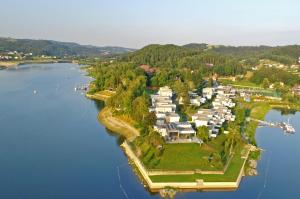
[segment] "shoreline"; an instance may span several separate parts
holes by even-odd
[[[135,139],[136,137],[140,135],[139,130],[132,126],[132,125],[125,121],[120,118],[113,116],[111,109],[105,106],[99,112],[97,117],[99,122],[106,128],[113,132],[125,137],[126,139],[131,141]],[[112,96],[116,92],[108,91],[102,91],[92,94],[88,94],[87,92],[85,96],[89,99],[102,101],[104,102]]]
[[[93,94],[90,94],[86,93],[86,97],[90,99],[104,101],[104,102],[108,99],[114,94],[116,93],[109,91],[99,91],[101,92],[97,92]]]
[[[226,190],[230,191],[231,190],[236,190],[239,186],[243,176],[245,176],[244,174],[244,170],[248,157],[250,153],[251,149],[248,149],[248,151],[245,157],[243,157],[244,161],[238,176],[235,181],[221,182],[205,182],[204,180],[200,179],[196,179],[195,181],[191,182],[154,182],[151,180],[149,171],[146,169],[131,149],[126,140],[121,144],[121,146],[129,161],[132,161],[139,174],[142,179],[142,181],[146,182],[146,186],[148,187],[151,192],[158,192],[163,189],[178,189],[181,191],[188,190],[192,190],[196,191],[200,190],[203,191]]]
[[[33,60],[27,60],[29,61],[24,61],[8,62],[0,61],[0,67],[3,67],[5,69],[15,67],[20,65],[33,64],[43,64],[60,63],[71,63],[74,61],[68,60],[35,60],[37,61]]]
[[[105,107],[98,113],[98,119],[105,127],[114,132],[125,137],[127,139],[120,145],[128,159],[129,164],[136,173],[141,179],[140,180],[145,183],[144,186],[148,187],[151,192],[158,192],[164,189],[177,189],[181,191],[199,191],[197,190],[206,191],[212,191],[223,190],[232,191],[237,190],[239,186],[243,176],[245,176],[244,168],[245,168],[251,149],[249,147],[246,154],[242,157],[243,161],[242,167],[240,169],[237,177],[235,181],[205,181],[202,179],[198,179],[194,181],[188,182],[154,182],[151,178],[153,172],[149,171],[145,168],[141,162],[131,149],[127,142],[134,140],[138,133],[133,133],[132,129],[127,128],[131,126],[127,122],[124,129],[124,122],[118,118],[113,116],[110,109]]]
[[[234,191],[238,189],[240,185],[242,179],[246,174],[245,168],[247,168],[247,163],[249,159],[249,155],[253,148],[253,146],[246,148],[246,154],[242,155],[241,158],[243,161],[241,168],[237,172],[237,176],[234,180],[222,181],[222,179],[219,181],[206,181],[200,177],[195,179],[191,181],[177,181],[175,180],[157,181],[150,176],[162,175],[163,173],[160,174],[154,173],[150,170],[146,169],[140,159],[135,155],[128,143],[128,141],[134,140],[138,135],[137,133],[133,136],[132,131],[133,130],[127,127],[132,127],[130,124],[126,123],[125,127],[121,124],[125,122],[117,117],[113,116],[110,109],[105,106],[99,113],[98,118],[101,123],[107,128],[112,131],[126,137],[125,141],[120,145],[128,159],[128,162],[132,169],[139,178],[139,179],[144,185],[146,187],[152,192],[158,192],[170,189],[182,191],[217,191],[219,190]],[[113,93],[105,91],[103,92],[99,92],[93,95],[87,94],[87,98],[106,101]],[[262,109],[258,107],[260,113],[258,117],[263,117],[264,119],[266,115],[271,109],[275,108],[271,106],[267,109]],[[255,137],[256,131],[256,126],[253,131]],[[177,174],[180,175],[185,175],[183,174]],[[139,131],[135,129],[137,132]]]
[[[7,68],[14,67],[18,65],[20,63],[10,62],[4,62],[0,61],[0,67],[5,68],[3,69]]]
[[[108,129],[120,135],[124,136],[127,140],[132,141],[140,134],[138,130],[126,122],[119,118],[113,116],[110,108],[105,107],[99,112],[98,116],[98,120]]]
[[[131,149],[127,142],[133,141],[139,135],[139,131],[126,122],[112,115],[111,111],[108,107],[104,107],[98,114],[98,120],[108,129],[126,138],[124,142],[120,145],[128,159],[128,163],[136,174],[144,184],[145,187],[148,187],[151,192],[158,192],[165,189],[173,189],[183,191],[212,191],[223,190],[232,191],[237,190],[239,186],[243,176],[245,176],[244,168],[245,168],[250,152],[250,147],[245,156],[241,157],[243,160],[242,166],[238,172],[237,177],[235,181],[215,181],[217,182],[211,181],[207,182],[202,179],[196,179],[195,181],[187,182],[155,182],[149,177],[153,174],[146,169],[138,158]],[[105,101],[115,93],[108,91],[101,91],[94,94],[86,94],[86,97],[90,99],[97,100]]]

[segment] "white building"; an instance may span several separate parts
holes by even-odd
[[[173,93],[171,89],[167,86],[163,87],[161,87],[158,92],[158,95],[161,96],[166,97],[170,97],[170,99],[173,95]]]
[[[173,123],[168,123],[161,125],[155,125],[154,128],[157,131],[164,137],[170,139],[181,139],[191,138],[196,136],[196,132],[192,127],[190,123],[186,122],[175,122]]]
[[[195,125],[197,128],[203,126],[208,126],[210,119],[208,117],[202,116],[198,116],[200,117],[196,117],[198,118],[194,120],[195,124]]]
[[[232,113],[230,108],[233,108],[236,104],[230,99],[236,96],[236,91],[230,87],[228,86],[218,86],[218,87],[215,91],[211,88],[209,88],[203,89],[203,96],[205,96],[208,100],[210,95],[216,93],[216,97],[212,103],[213,107],[212,109],[199,109],[197,113],[192,116],[192,122],[194,122],[196,127],[206,126],[209,127],[209,136],[211,137],[215,137],[219,134],[219,130],[222,126],[225,121],[235,121],[235,117]]]
[[[180,116],[176,113],[168,113],[166,116],[166,122],[171,123],[179,122],[180,118]]]
[[[190,103],[195,106],[200,106],[201,105],[200,98],[192,98],[194,99],[190,98]]]
[[[151,99],[152,105],[149,109],[149,112],[155,112],[157,118],[166,118],[166,115],[169,113],[175,113],[176,109],[176,104],[173,103],[172,98],[173,93],[171,89],[168,87],[164,87],[160,88],[157,94],[153,95],[151,95]]]
[[[208,88],[203,88],[202,93],[204,98],[205,96],[207,99],[211,99],[214,93],[214,88],[210,87],[206,87]]]

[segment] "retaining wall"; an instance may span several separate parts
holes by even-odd
[[[199,190],[212,189],[237,189],[243,176],[244,172],[244,167],[246,162],[246,158],[248,157],[249,151],[248,152],[238,177],[236,181],[234,182],[206,182],[201,179],[197,180],[194,182],[154,182],[150,179],[149,175],[162,174],[160,173],[156,173],[152,171],[149,172],[143,165],[133,152],[127,142],[126,141],[120,146],[122,146],[126,154],[134,163],[138,169],[140,173],[146,182],[150,190],[154,191],[169,187],[181,189],[195,189]],[[193,173],[171,173],[168,171],[163,174],[166,175],[173,175],[173,174],[177,175],[191,174],[195,174]],[[155,171],[158,172],[164,172],[162,171]]]

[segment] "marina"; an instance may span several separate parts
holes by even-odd
[[[294,134],[296,132],[294,127],[290,124],[289,120],[288,118],[288,122],[279,122],[265,121],[259,120],[252,118],[249,119],[257,122],[259,122],[259,127],[267,127],[265,126],[270,127],[279,128],[283,130],[284,132],[285,133],[290,134]]]

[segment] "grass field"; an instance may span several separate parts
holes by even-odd
[[[191,170],[196,169],[205,168],[209,170],[214,170],[217,168],[211,168],[208,163],[208,159],[209,155],[215,150],[210,151],[208,150],[203,150],[203,147],[201,147],[197,144],[191,143],[193,144],[166,144],[165,146],[165,150],[163,155],[161,158],[160,162],[156,167],[157,169],[172,170]]]
[[[224,167],[213,167],[209,161],[209,157],[212,153],[217,152],[221,152],[223,149],[223,143],[226,135],[222,134],[208,143],[201,146],[198,144],[193,143],[189,144],[166,144],[165,147],[164,152],[161,158],[159,164],[154,169],[175,170],[191,170],[198,169],[211,171],[214,170],[222,170]]]
[[[234,82],[234,81],[227,79],[221,79],[220,82],[226,85],[230,85],[240,87],[249,87],[253,88],[264,89],[261,86],[254,83],[246,80],[242,80]]]
[[[261,120],[264,120],[265,116],[267,113],[271,108],[269,104],[261,102],[257,103],[255,103],[253,104],[253,108],[251,110],[250,117]]]
[[[231,182],[236,181],[237,178],[239,174],[244,163],[245,159],[241,158],[241,149],[243,148],[238,148],[240,149],[237,149],[236,153],[231,160],[230,164],[227,169],[224,175],[210,174],[206,174],[182,175],[175,175],[155,176],[150,176],[151,180],[154,182],[193,182],[198,179],[202,179],[207,182]]]

